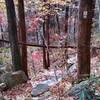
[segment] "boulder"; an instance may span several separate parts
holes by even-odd
[[[95,94],[98,89],[97,84],[100,83],[100,78],[90,78],[90,79],[83,81],[78,84],[76,84],[68,91],[67,91],[66,95],[69,96],[73,96],[78,97],[76,98],[80,100],[81,96],[84,95],[82,98],[87,98],[87,100],[100,100],[100,97],[100,96]],[[84,100],[86,99],[81,99]],[[98,97],[99,99],[97,99]]]
[[[32,95],[34,97],[39,96],[45,92],[47,92],[49,90],[49,86],[46,84],[38,84],[37,86],[33,88]]]
[[[0,80],[1,82],[6,84],[8,88],[11,88],[19,84],[23,83],[27,81],[27,77],[23,71],[18,71],[14,72],[11,72],[5,73],[1,75]]]

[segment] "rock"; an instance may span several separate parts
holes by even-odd
[[[0,94],[0,100],[5,100],[3,96]]]
[[[27,81],[27,77],[23,71],[17,71],[12,73],[12,78],[15,82],[15,84],[19,84],[23,83]]]
[[[45,92],[39,96],[35,97],[32,97],[32,99],[24,99],[27,100],[54,100],[52,99],[47,99],[51,96],[51,92],[50,91],[46,91],[48,92]]]
[[[92,97],[91,98],[95,97],[95,95],[93,89],[95,89],[95,91],[98,89],[94,88],[98,86],[96,85],[100,82],[100,78],[93,78],[86,80],[79,83],[80,84],[75,84],[68,92],[67,90],[67,95],[72,96],[78,97],[79,99],[79,97],[82,93],[82,90],[86,92],[84,93],[88,93],[86,94],[91,96]],[[91,87],[92,85],[92,89]],[[91,92],[91,95],[90,94]],[[94,99],[93,98],[93,100],[94,100]]]
[[[0,76],[5,73],[10,72],[12,72],[12,65],[11,64],[8,64],[4,65],[0,65]]]
[[[9,83],[11,80],[11,73],[9,72],[10,73],[5,73],[0,76],[0,83],[2,83],[9,84]]]
[[[12,69],[13,65],[11,64],[6,64],[5,67],[5,71],[8,72],[12,72]]]
[[[68,92],[67,90],[67,94],[70,96],[76,96],[77,94],[78,93],[79,93],[82,88],[83,83],[85,85],[89,84],[88,83],[87,79],[86,81],[80,82],[79,84],[75,84]]]
[[[4,72],[5,74],[4,67],[5,69],[4,65],[0,65],[0,77]]]
[[[0,64],[0,68],[4,67],[5,66]]]
[[[42,95],[47,98],[52,95],[50,91],[46,92]]]
[[[12,72],[10,72],[6,73],[2,75],[1,74],[0,80],[1,82],[6,84],[8,88],[11,88],[19,84],[23,83],[27,81],[27,77],[23,71],[17,71],[15,72],[10,73]]]
[[[32,96],[34,97],[38,96],[44,93],[45,92],[46,92],[49,90],[49,86],[46,84],[38,84],[34,89],[33,87]]]
[[[5,71],[4,67],[2,68],[0,68],[0,76],[5,73]]]
[[[0,91],[3,91],[7,89],[7,87],[5,83],[0,83]]]

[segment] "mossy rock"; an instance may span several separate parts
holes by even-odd
[[[23,83],[27,81],[27,77],[23,71],[15,71],[17,72],[13,72],[3,73],[5,74],[1,75],[0,80],[1,82],[6,84],[8,88],[11,88],[19,84]]]
[[[91,79],[90,79],[83,81],[78,84],[75,84],[69,91],[68,90],[66,94],[70,96],[76,96],[74,97],[80,98],[82,94],[87,94],[83,96],[88,96],[89,98],[93,98],[90,100],[96,100],[94,98],[96,97],[95,92],[95,91],[97,88],[96,87],[100,82],[100,78],[93,78]],[[91,88],[92,85],[95,85],[94,88]],[[78,99],[76,100],[81,100],[79,99]],[[100,96],[99,97],[100,99]],[[82,98],[82,100],[83,100],[83,99]]]

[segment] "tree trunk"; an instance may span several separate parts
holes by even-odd
[[[44,45],[46,41],[47,45],[48,46],[49,46],[49,15],[46,15],[44,19],[45,21],[43,27],[43,32],[44,38],[43,43]],[[49,52],[49,50],[48,52],[49,48],[49,47],[46,48],[48,49],[43,48],[43,63],[44,65],[45,63],[44,68],[47,69],[51,66],[50,65]],[[45,2],[48,0],[43,0]]]
[[[79,19],[79,26],[78,41],[78,79],[81,80],[84,78],[86,78],[90,76],[90,45],[91,33],[92,23],[92,19],[94,16],[94,12],[95,4],[94,0],[81,0],[80,3]]]
[[[5,0],[7,11],[8,24],[9,38],[11,49],[12,57],[13,69],[14,71],[21,70],[22,69],[21,65],[21,61],[19,48],[18,43],[17,31],[16,20],[15,11],[14,4],[13,0]]]
[[[27,42],[26,37],[26,33],[25,20],[24,7],[24,1],[22,0],[18,0],[18,7],[19,21],[19,29],[20,39],[18,39],[22,41],[20,42],[26,43]],[[28,77],[27,66],[27,46],[25,45],[21,45],[21,58],[23,70]]]
[[[65,34],[67,34],[68,30],[68,18],[69,6],[66,6],[65,12],[66,10],[65,15]]]
[[[59,15],[56,15],[56,17],[58,28],[58,33],[60,36],[60,24],[59,19]]]
[[[50,45],[49,36],[49,20],[50,16],[48,15],[47,14],[45,21],[46,21],[45,25],[46,23],[46,28],[45,32],[46,30],[45,39],[47,43],[47,47],[48,45],[46,52],[47,65],[47,69],[48,67],[49,69],[50,65],[49,52],[49,43]]]
[[[47,48],[43,47],[43,66],[45,69],[49,69],[47,67],[46,54],[46,49]],[[45,21],[43,24],[43,45],[45,45]]]
[[[68,18],[69,6],[66,6],[66,7],[65,11],[66,9],[65,16],[65,35],[66,33],[65,45],[67,48],[68,42],[68,38],[67,40],[68,36],[68,32],[67,34],[68,30]],[[65,51],[65,53],[66,65],[67,67],[68,61],[67,63],[68,55],[68,50],[66,47]]]
[[[100,31],[100,0],[97,0],[98,7],[99,11],[99,33]]]

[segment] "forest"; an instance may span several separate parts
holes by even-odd
[[[100,0],[0,0],[0,100],[100,100]]]

